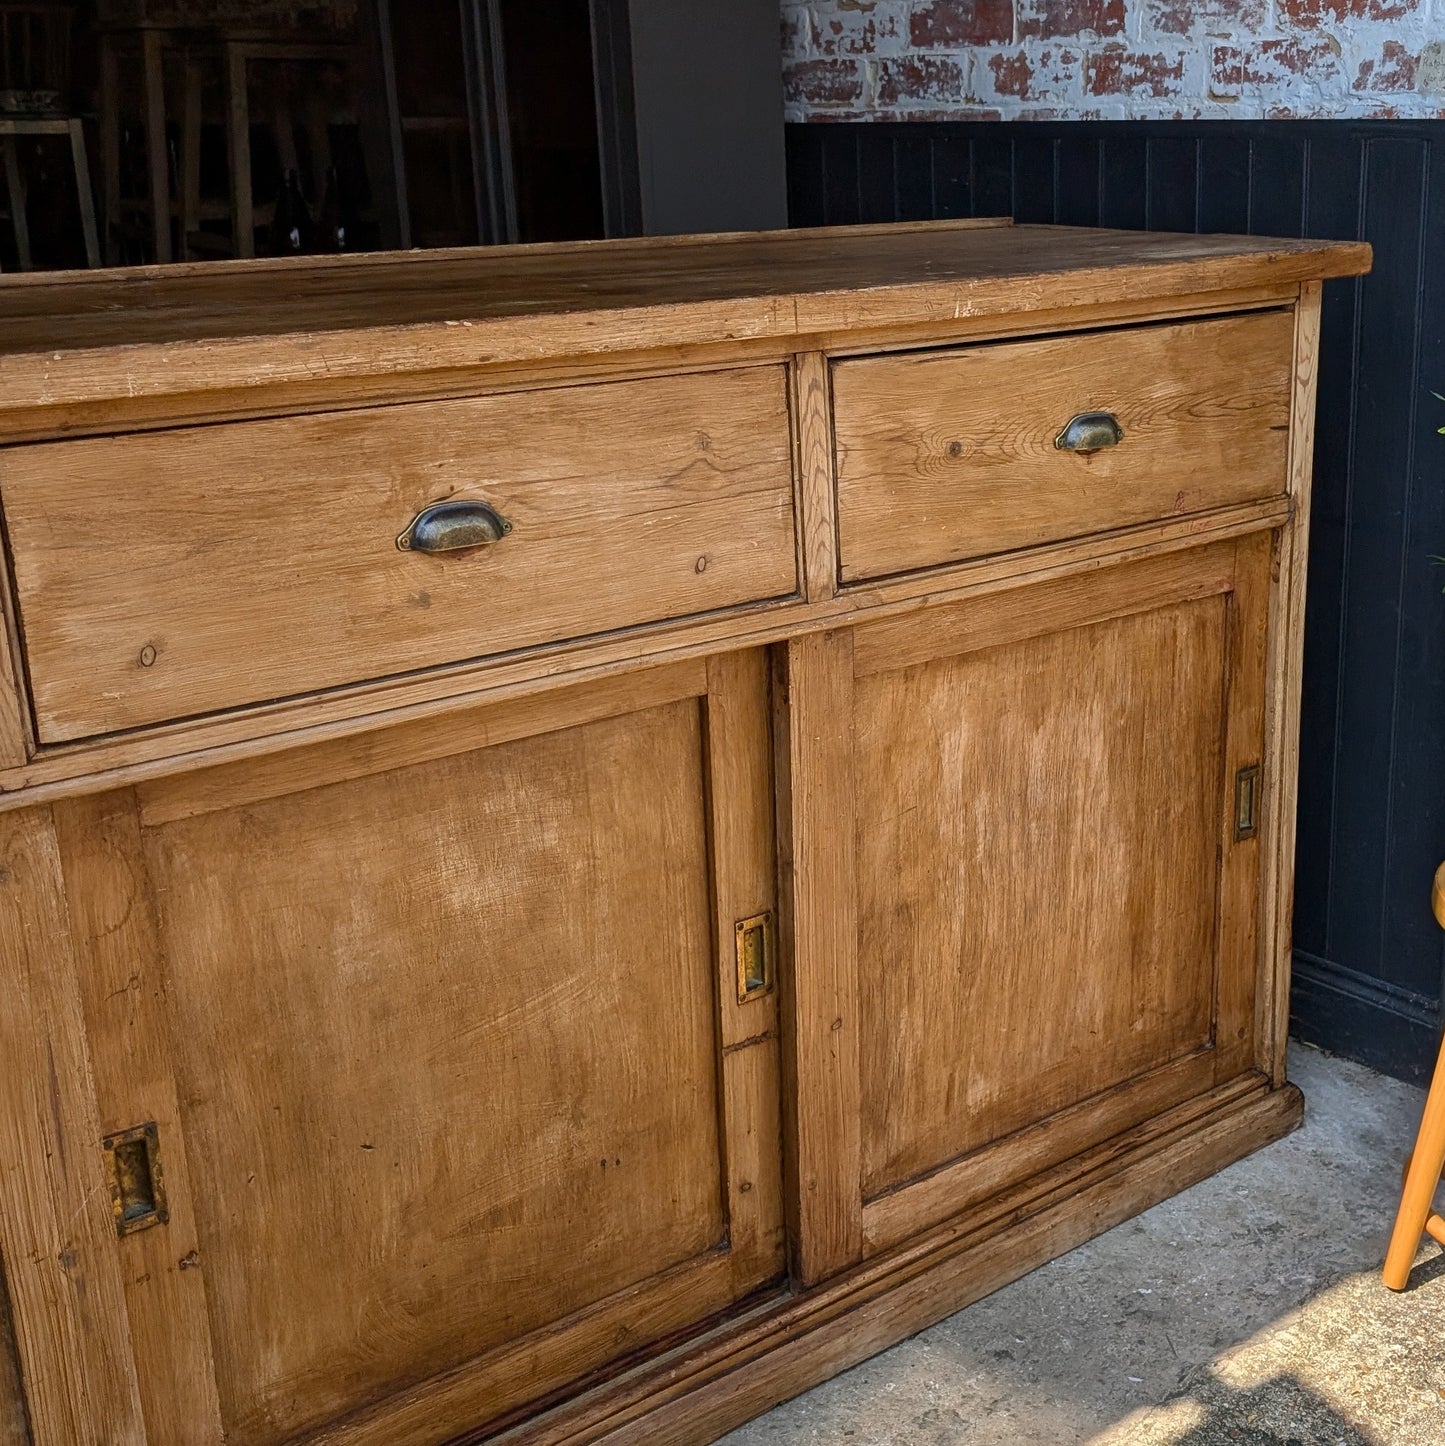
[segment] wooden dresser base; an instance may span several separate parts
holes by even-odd
[[[803,1296],[780,1292],[754,1309],[648,1363],[513,1429],[468,1439],[510,1446],[703,1446],[762,1412],[896,1344],[1178,1192],[1296,1130],[1303,1121],[1304,1097],[1293,1084],[1271,1090],[1262,1077],[1252,1076],[1215,1091],[1051,1171],[1044,1172],[988,1204]],[[330,1446],[340,1446],[352,1438],[345,1427],[321,1438]]]
[[[0,1435],[53,1446],[700,1446],[1294,1129],[1303,1101],[1285,1079],[1300,663],[1322,281],[1367,268],[1361,246],[957,223],[180,269],[171,274],[0,277]]]

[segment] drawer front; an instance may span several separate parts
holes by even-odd
[[[833,366],[841,572],[844,582],[873,578],[1281,494],[1285,491],[1293,342],[1293,314],[1277,311],[1183,323],[838,362]],[[1073,418],[1090,413],[1111,413],[1123,432],[1118,444],[1088,451],[1063,450],[1055,443]]]
[[[769,367],[29,446],[0,455],[0,489],[11,543],[26,657],[42,742],[74,739],[779,596],[797,589],[785,370]],[[511,526],[501,542],[432,555],[399,549],[398,539],[422,508],[452,498],[486,502]]]

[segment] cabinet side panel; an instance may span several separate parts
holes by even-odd
[[[1298,790],[1300,706],[1304,653],[1305,603],[1316,411],[1322,288],[1317,282],[1304,284],[1296,311],[1293,402],[1290,439],[1290,488],[1295,514],[1281,535],[1270,607],[1269,680],[1265,719],[1265,824],[1263,833],[1261,986],[1257,1004],[1258,1065],[1278,1084],[1285,1082],[1291,977],[1296,817]]]

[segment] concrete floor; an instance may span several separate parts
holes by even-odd
[[[1219,1446],[1445,1446],[1445,1258],[1428,1240],[1409,1292],[1394,1296],[1377,1275],[1397,1200],[1401,1163],[1419,1121],[1422,1092],[1345,1062],[1296,1047],[1290,1066],[1308,1101],[1302,1130],[723,1439],[733,1446]]]

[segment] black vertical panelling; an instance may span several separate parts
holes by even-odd
[[[1354,961],[1378,960],[1379,976],[1388,982],[1433,993],[1439,982],[1423,979],[1419,961],[1381,958],[1386,888],[1386,830],[1392,750],[1394,662],[1397,638],[1399,582],[1404,550],[1405,479],[1410,462],[1412,398],[1400,378],[1413,354],[1420,275],[1420,198],[1425,148],[1409,138],[1384,137],[1368,140],[1365,150],[1364,233],[1375,247],[1375,266],[1363,285],[1351,468],[1353,504],[1350,508],[1336,748],[1349,767],[1336,770],[1333,875],[1335,890],[1349,880],[1350,907],[1332,909],[1326,956],[1355,967]]]
[[[974,214],[980,216],[1012,216],[1014,212],[1014,192],[1013,145],[1009,129],[1001,126],[973,135]]]
[[[1253,234],[1297,237],[1303,235],[1304,213],[1304,191],[1308,166],[1306,138],[1267,129],[1252,141],[1249,231]]]
[[[874,127],[862,127],[857,133],[859,209],[857,218],[863,223],[881,223],[896,220],[894,158],[894,139],[890,130]]]
[[[824,175],[827,149],[825,133],[819,127],[791,125],[785,128],[789,216],[792,224],[797,225],[799,216],[813,218],[812,224],[825,224]]]
[[[1376,268],[1367,279],[1327,282],[1324,291],[1302,710],[1293,1009],[1303,1036],[1408,1077],[1428,1070],[1436,1043],[1445,948],[1428,910],[1429,875],[1445,853],[1445,574],[1429,560],[1445,550],[1445,405],[1430,394],[1445,386],[1445,123],[1271,122],[953,124],[794,127],[789,150],[794,225],[881,216],[889,203],[898,217],[1010,214],[1020,220],[1370,240]]]
[[[930,144],[934,208],[931,212],[918,215],[915,219],[942,218],[964,218],[975,214],[972,185],[972,142],[966,137],[945,135],[933,137]]]
[[[1197,141],[1192,135],[1149,137],[1147,144],[1147,224],[1150,230],[1193,232],[1197,223]]]
[[[1414,414],[1408,435],[1415,446],[1406,488],[1408,512],[1400,589],[1400,630],[1396,660],[1394,738],[1386,876],[1387,886],[1383,958],[1417,962],[1405,986],[1432,994],[1440,977],[1443,937],[1425,906],[1432,863],[1445,836],[1445,788],[1420,785],[1423,779],[1438,782],[1445,697],[1445,570],[1431,562],[1432,555],[1445,554],[1445,438],[1436,430],[1445,426],[1445,405],[1434,394],[1445,390],[1445,150],[1437,146],[1426,154],[1421,300],[1418,312],[1417,363],[1402,385]]]
[[[906,132],[893,134],[896,219],[901,221],[922,220],[939,214],[934,195],[932,154],[933,146],[927,134]]]
[[[856,224],[859,219],[859,194],[858,127],[848,126],[827,137],[832,144],[825,145],[823,156],[823,212],[819,224],[834,225]]]
[[[1249,227],[1250,161],[1250,141],[1247,136],[1228,134],[1216,136],[1205,132],[1199,139],[1198,202],[1197,226],[1203,232],[1247,233]]]
[[[1327,957],[1329,920],[1331,912],[1335,773],[1341,628],[1350,498],[1356,335],[1360,281],[1352,279],[1327,283],[1323,292],[1320,350],[1326,361],[1319,371],[1316,422],[1316,467],[1312,501],[1301,737],[1295,930],[1295,947],[1321,959]],[[1361,192],[1364,141],[1343,131],[1312,138],[1305,229],[1313,237],[1350,239],[1362,234]]]
[[[1093,226],[1099,225],[1100,207],[1101,143],[1096,137],[1064,135],[1057,143],[1057,179],[1056,186],[1057,208],[1053,218],[1057,224]]]
[[[1148,205],[1148,140],[1145,135],[1126,127],[1113,128],[1104,136],[1099,224],[1108,227],[1140,229],[1146,225]]]
[[[1014,217],[1018,222],[1052,224],[1055,213],[1055,142],[1049,135],[1024,133],[1018,136],[1014,143]]]

